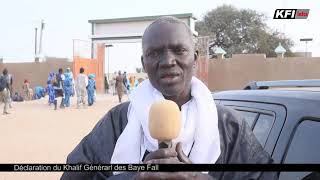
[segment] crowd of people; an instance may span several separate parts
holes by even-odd
[[[58,73],[50,73],[48,78],[47,85],[47,90],[49,97],[49,105],[54,104],[54,109],[57,110],[58,102],[58,98],[62,98],[61,99],[59,107],[62,108],[70,107],[70,97],[77,96],[77,108],[80,108],[81,105],[85,106],[88,102],[88,106],[92,106],[95,100],[96,88],[95,75],[93,74],[85,75],[85,68],[80,68],[80,72],[75,81],[70,68],[67,68],[65,73],[63,73],[63,68],[59,68]],[[86,102],[86,96],[88,97]]]
[[[17,91],[13,93],[13,76],[9,73],[7,68],[5,68],[0,76],[0,95],[1,93],[0,99],[0,103],[4,103],[4,107],[3,114],[9,114],[8,109],[8,108],[12,108],[12,101],[16,102],[20,102],[38,99],[45,97],[46,93],[46,89],[40,86],[35,86],[34,90],[30,87],[30,83],[26,78],[24,81],[22,87],[22,91],[23,93],[21,94]]]
[[[46,93],[46,89],[41,86],[35,86],[34,90],[31,88],[30,83],[28,79],[25,79],[23,84],[22,86],[23,92],[23,96],[22,96],[17,92],[15,92],[15,95],[22,97],[22,101],[26,100],[25,101],[41,99],[41,98],[45,97]],[[15,101],[14,98],[13,99],[12,97],[13,101]],[[21,101],[20,99],[19,101]]]
[[[53,72],[49,73],[47,81],[47,87],[45,88],[41,86],[35,86],[35,89],[31,88],[29,80],[25,79],[22,86],[22,95],[17,92],[13,93],[13,87],[12,89],[13,80],[12,75],[9,73],[7,68],[5,68],[0,76],[0,103],[4,103],[3,114],[9,114],[8,109],[12,107],[10,102],[14,101],[19,102],[40,99],[48,95],[48,101],[49,105],[54,105],[54,109],[57,110],[58,106],[58,98],[62,98],[61,99],[59,107],[62,108],[70,107],[70,97],[77,96],[77,108],[80,108],[81,105],[86,106],[84,105],[92,106],[95,101],[96,88],[95,75],[93,74],[86,75],[84,67],[79,69],[80,73],[75,80],[72,73],[70,68],[66,68],[65,73],[62,68],[59,68],[58,73]]]
[[[106,91],[109,92],[109,88],[112,88],[112,93],[113,95],[117,94],[118,96],[119,102],[122,102],[122,98],[124,94],[129,94],[138,86],[139,82],[136,78],[137,77],[133,76],[128,77],[127,73],[125,71],[122,75],[121,71],[118,71],[118,75],[115,71],[114,79],[111,81],[110,85],[108,82],[106,77],[105,79],[105,83]]]
[[[84,67],[79,69],[79,74],[75,80],[72,72],[70,68],[66,68],[65,71],[60,67],[57,73],[53,72],[49,73],[47,80],[47,87],[43,87],[37,84],[34,88],[32,88],[28,79],[24,79],[22,87],[22,93],[11,91],[14,89],[12,88],[13,80],[12,75],[7,72],[9,71],[5,68],[1,77],[0,92],[0,102],[3,102],[5,104],[3,114],[9,114],[7,109],[12,107],[10,102],[14,101],[19,102],[26,101],[35,100],[43,98],[48,95],[48,105],[54,105],[54,109],[57,110],[59,105],[60,108],[70,107],[70,97],[77,96],[77,108],[87,105],[91,106],[95,103],[96,88],[95,75],[93,74],[86,75]],[[119,102],[122,102],[122,98],[124,94],[129,94],[137,87],[140,82],[134,75],[129,76],[126,72],[121,73],[119,70],[118,73],[116,71],[114,77],[110,82],[105,75],[105,89],[107,94],[111,93],[114,95],[118,95]],[[58,104],[58,101],[61,97],[60,104]],[[109,91],[112,89],[112,92]]]

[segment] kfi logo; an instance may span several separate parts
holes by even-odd
[[[276,9],[275,12],[273,19],[307,19],[307,18],[309,14],[309,9]]]

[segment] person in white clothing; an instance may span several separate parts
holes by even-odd
[[[84,68],[81,67],[80,69],[80,73],[77,77],[76,84],[77,102],[77,108],[80,108],[80,104],[86,105],[85,104],[85,97],[87,93],[86,90],[86,88],[88,84],[88,79],[87,75],[84,74]]]

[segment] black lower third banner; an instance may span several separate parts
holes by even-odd
[[[193,171],[198,171],[202,172],[211,171],[320,171],[320,164],[0,164],[0,172],[48,172],[71,171],[77,172],[94,171],[151,171],[160,172]]]

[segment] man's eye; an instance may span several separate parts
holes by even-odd
[[[152,57],[156,57],[160,54],[156,51],[152,51],[148,53],[147,52],[147,56]]]
[[[186,54],[188,52],[187,49],[183,48],[179,48],[175,49],[175,52],[180,55]]]

